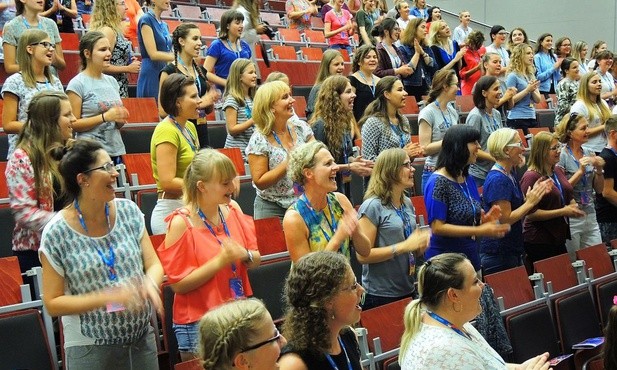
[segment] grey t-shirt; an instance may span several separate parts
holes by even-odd
[[[487,151],[487,142],[490,134],[498,129],[503,127],[499,110],[493,109],[490,117],[484,112],[475,107],[470,112],[466,119],[466,124],[474,128],[480,132],[480,143],[483,151]],[[486,160],[482,160],[478,159],[476,163],[472,164],[469,169],[469,173],[476,178],[485,179],[488,172],[491,168],[494,162]]]
[[[224,112],[227,108],[231,108],[237,111],[237,124],[241,124],[249,120],[252,116],[253,101],[249,98],[244,100],[244,106],[240,106],[234,97],[227,95],[222,108]],[[254,126],[251,126],[243,132],[236,135],[232,135],[228,131],[224,147],[227,148],[231,148],[235,147],[240,148],[243,157],[246,163],[247,160],[245,152],[246,147],[254,131],[255,131]]]
[[[78,95],[82,100],[82,106],[81,117],[84,118],[100,115],[105,112],[114,107],[123,105],[119,92],[119,85],[116,79],[111,76],[103,74],[100,79],[90,77],[81,72],[68,83],[67,92],[72,92]],[[86,138],[95,140],[101,143],[110,156],[118,156],[126,153],[125,147],[119,130],[116,126],[116,122],[110,121],[99,124],[90,130],[76,133],[76,138]]]
[[[448,103],[447,108],[447,112],[442,113],[441,109],[437,106],[435,101],[426,106],[420,111],[418,119],[419,124],[424,119],[432,129],[431,142],[436,142],[442,140],[448,128],[453,125],[458,124],[459,116],[452,103]],[[439,153],[437,153],[430,156],[427,156],[425,162],[425,166],[436,166]]]
[[[409,253],[401,253],[395,257],[383,262],[362,265],[362,284],[368,294],[385,297],[399,297],[410,295],[414,290],[414,276],[409,274]],[[377,229],[374,248],[388,247],[405,240],[403,221],[391,205],[384,206],[379,198],[373,197],[364,201],[358,210],[358,218],[366,216]],[[409,198],[405,197],[404,201],[406,214],[411,222],[412,230],[416,228],[414,209]]]

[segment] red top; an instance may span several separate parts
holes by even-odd
[[[463,56],[463,66],[460,70],[459,73],[461,81],[461,95],[471,95],[473,86],[474,86],[481,76],[481,70],[479,69],[475,72],[466,78],[464,77],[466,72],[472,69],[481,63],[481,59],[486,51],[484,45],[478,50],[473,50],[469,47],[466,52]]]
[[[179,208],[167,217],[166,221],[170,222],[172,218],[178,215],[186,221],[187,229],[177,242],[165,249],[164,243],[157,247],[157,252],[170,283],[176,283],[213,258],[220,252],[221,247],[216,239],[206,227],[194,227],[188,217],[190,213],[186,208]],[[232,299],[230,288],[230,279],[234,278],[231,265],[219,271],[214,277],[198,288],[185,294],[176,293],[173,306],[173,322],[177,324],[186,324],[197,322],[208,311]],[[251,217],[243,214],[233,206],[228,205],[229,212],[225,220],[232,239],[249,250],[257,250],[257,246],[254,225]],[[240,261],[236,261],[237,277],[242,280],[244,292],[247,297],[252,295],[252,290],[249,282],[246,265]],[[223,227],[220,225],[214,229],[220,241],[226,237]]]

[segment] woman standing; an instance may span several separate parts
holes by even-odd
[[[601,79],[602,90],[601,97],[608,105],[611,109],[615,104],[615,99],[617,96],[617,90],[611,70],[614,54],[606,49],[596,54],[595,66],[591,69],[597,72]]]
[[[158,247],[158,252],[172,288],[175,293],[173,315],[174,330],[183,362],[197,355],[197,347],[199,339],[198,328],[200,318],[208,311],[228,301],[246,298],[253,295],[246,270],[259,266],[261,257],[257,249],[254,225],[244,215],[238,204],[230,198],[234,191],[233,181],[237,174],[234,166],[230,159],[223,154],[213,149],[204,149],[197,153],[187,168],[183,178],[184,206],[173,211],[165,220],[169,224],[164,243]]]
[[[318,141],[312,141],[296,148],[290,153],[289,168],[291,180],[300,185],[304,188],[304,192],[292,206],[287,210],[283,222],[287,247],[292,261],[296,262],[303,256],[311,252],[322,251],[331,251],[343,254],[347,259],[351,258],[350,242],[353,241],[354,249],[359,256],[367,256],[370,248],[367,237],[357,229],[357,214],[348,198],[343,194],[336,192],[336,184],[331,180],[339,167],[325,145]]]
[[[201,148],[209,146],[209,140],[206,115],[213,110],[214,103],[218,98],[218,94],[214,88],[208,83],[206,70],[195,62],[199,55],[202,46],[200,29],[193,23],[186,22],[181,24],[173,31],[172,38],[172,42],[174,53],[174,61],[168,64],[161,70],[159,80],[159,94],[160,96],[160,88],[169,75],[175,73],[179,73],[192,78],[195,82],[201,102],[198,108],[198,117],[193,122],[195,126]],[[158,108],[160,117],[165,117],[167,114],[163,108],[159,97]]]
[[[495,162],[495,158],[491,156],[487,149],[487,142],[491,134],[497,130],[503,127],[500,112],[496,109],[502,94],[500,88],[500,84],[497,78],[492,76],[485,76],[480,78],[475,86],[473,97],[475,107],[469,113],[466,119],[466,125],[470,126],[477,130],[480,134],[478,155],[478,159],[470,165],[469,172],[475,181],[477,188],[483,186],[485,180],[488,172]]]
[[[353,49],[350,44],[350,37],[354,32],[354,28],[352,22],[353,17],[349,11],[343,9],[344,0],[333,0],[333,8],[325,14],[324,21],[324,34],[326,38],[328,38],[329,47],[332,49],[346,49],[349,55],[353,54]]]
[[[231,65],[233,61],[239,58],[250,59],[252,55],[249,44],[241,39],[244,17],[242,13],[236,10],[229,10],[222,14],[221,19],[219,37],[213,41],[208,49],[206,58],[203,65],[208,72],[207,76],[209,81],[215,84],[222,90],[224,89]]]
[[[121,163],[121,155],[127,153],[119,129],[125,124],[129,114],[128,110],[124,107],[120,96],[118,81],[102,72],[110,65],[111,52],[109,42],[102,32],[90,31],[81,38],[79,46],[82,71],[70,81],[67,87],[67,94],[71,103],[73,113],[77,119],[73,126],[77,138],[88,138],[98,141],[116,164]]]
[[[351,85],[355,88],[356,97],[353,110],[354,118],[358,121],[363,117],[366,108],[376,97],[376,85],[380,79],[374,73],[378,65],[378,59],[375,47],[367,45],[364,45],[357,49],[354,55],[352,66],[353,73],[349,78]]]
[[[97,0],[94,9],[89,27],[90,31],[94,30],[102,32],[109,42],[112,53],[110,64],[105,70],[105,74],[111,74],[118,82],[120,89],[119,93],[121,97],[128,97],[128,73],[138,74],[141,67],[141,62],[136,57],[132,57],[132,46],[130,41],[125,38],[123,34],[124,23],[127,8],[124,2],[118,2],[115,0]]]
[[[589,62],[588,61],[587,67],[589,71],[594,70],[597,68],[596,59],[597,54],[603,51],[607,51],[607,43],[602,40],[598,40],[593,44]]]
[[[526,44],[520,44],[513,49],[509,68],[510,72],[507,76],[506,81],[507,88],[515,87],[517,92],[512,98],[514,105],[508,113],[506,122],[508,126],[517,129],[522,129],[527,134],[528,128],[537,126],[535,108],[533,104],[540,102],[541,96],[539,91],[540,81],[535,78],[533,62],[534,57],[533,52],[530,46]]]
[[[254,131],[254,122],[252,117],[253,105],[253,101],[257,84],[257,78],[256,67],[253,62],[247,59],[240,58],[235,60],[231,65],[230,72],[225,91],[224,98],[223,109],[225,113],[227,133],[225,144],[225,148],[239,148],[245,161],[246,157],[245,150]]]
[[[416,256],[422,256],[428,244],[429,232],[418,228],[415,221],[416,217],[410,198],[405,195],[405,191],[413,187],[414,171],[406,152],[398,148],[391,148],[380,153],[375,163],[374,174],[369,182],[365,198],[359,210],[359,230],[368,237],[370,248],[369,256],[358,256],[358,261],[363,264],[362,284],[368,292],[362,309],[368,309],[399,300],[403,298],[413,296],[415,292],[414,282],[415,278]]]
[[[469,258],[475,271],[480,271],[481,267],[477,238],[481,237],[502,238],[511,229],[509,224],[499,224],[500,211],[499,207],[493,207],[486,213],[482,212],[480,198],[476,184],[468,173],[469,165],[476,161],[479,144],[480,134],[477,130],[465,125],[455,125],[444,134],[442,149],[437,164],[437,169],[431,176],[426,184],[424,197],[429,222],[432,232],[430,245],[425,254],[427,259],[437,255],[449,252],[463,253]]]
[[[558,58],[564,58],[571,57],[572,48],[572,44],[570,38],[566,37],[561,37],[556,41],[555,46],[555,53]]]
[[[594,191],[601,194],[604,186],[603,168],[605,163],[602,157],[596,155],[592,150],[582,147],[587,143],[589,135],[589,125],[585,117],[576,113],[572,113],[564,116],[556,131],[559,141],[565,145],[560,154],[559,165],[563,169],[568,180],[573,189],[573,196],[580,209],[586,214],[582,218],[571,218],[569,223],[570,229],[570,238],[566,242],[566,247],[572,261],[576,260],[576,251],[586,247],[602,243],[600,231],[596,216]]]
[[[315,103],[321,87],[321,85],[327,77],[335,75],[342,75],[344,71],[344,60],[339,50],[329,49],[324,52],[317,75],[315,82],[309,93],[307,104],[306,113],[307,121],[310,121],[315,110]]]
[[[72,125],[75,120],[67,97],[63,92],[43,91],[33,97],[29,106],[28,115],[18,141],[16,150],[9,156],[5,173],[9,195],[9,203],[15,222],[12,239],[13,254],[18,257],[22,274],[40,264],[37,252],[40,246],[41,232],[44,227],[55,215],[54,211],[61,210],[65,206],[60,187],[61,181],[57,161],[50,158],[49,151],[58,146],[62,146],[72,135]]]
[[[572,57],[579,63],[579,68],[582,74],[588,73],[588,69],[587,65],[590,61],[585,57],[587,57],[588,47],[587,43],[583,41],[579,41],[574,44],[572,53]]]
[[[503,72],[505,75],[506,69],[510,63],[510,55],[513,51],[513,48],[510,44],[510,51],[506,47],[506,40],[508,33],[503,26],[499,25],[494,25],[490,31],[490,35],[492,43],[486,47],[486,52],[489,53],[490,52],[499,54],[501,58],[501,64],[503,68]],[[503,78],[503,74],[501,77]]]
[[[352,173],[362,176],[370,176],[373,162],[353,154],[354,139],[361,137],[353,115],[353,107],[356,96],[348,79],[342,76],[331,76],[324,81],[317,100],[317,108],[314,118],[310,121],[315,138],[325,144],[339,166],[339,169],[336,174],[337,191],[344,194],[347,198],[351,200],[351,177]]]
[[[397,15],[396,20],[398,24],[400,29],[404,31],[407,27],[410,21],[414,18],[410,16],[410,7],[408,1],[400,1],[395,4],[395,8]]]
[[[7,133],[9,146],[7,158],[11,156],[16,147],[18,136],[27,120],[28,106],[33,96],[41,90],[64,91],[61,81],[53,75],[50,67],[53,59],[53,45],[50,41],[49,36],[43,30],[31,29],[24,32],[20,38],[17,51],[20,73],[16,73],[8,77],[2,87],[3,108],[2,113],[3,131]]]
[[[525,30],[522,28],[517,27],[512,30],[509,34],[507,49],[509,55],[513,51],[514,47],[522,43],[529,44],[529,40]]]
[[[434,55],[437,68],[442,69],[453,69],[457,75],[462,65],[462,59],[467,50],[466,45],[459,49],[459,45],[451,40],[451,30],[445,21],[437,21],[433,23],[432,31],[429,34],[429,42]]]
[[[285,301],[288,308],[284,323],[283,332],[289,343],[284,348],[279,363],[281,369],[324,369],[331,368],[361,370],[360,351],[357,339],[351,326],[359,322],[361,310],[360,306],[364,289],[356,280],[354,273],[346,258],[338,253],[322,251],[306,255],[299,260],[291,270],[285,284]]]
[[[52,55],[52,66],[62,71],[66,66],[62,50],[61,40],[56,22],[48,18],[40,16],[44,6],[44,1],[34,1],[20,0],[15,2],[16,16],[4,25],[2,36],[2,41],[4,61],[4,69],[7,74],[12,74],[20,71],[18,60],[16,55],[19,39],[25,30],[32,29],[38,29],[46,32],[51,44],[54,48]]]
[[[159,95],[159,74],[166,64],[174,60],[174,55],[172,52],[172,41],[168,25],[161,18],[161,14],[169,8],[169,1],[165,0],[145,0],[147,5],[151,7],[139,20],[138,25],[138,41],[139,47],[142,57],[142,64],[139,74],[137,88],[137,97],[153,97],[158,99]]]
[[[422,110],[418,118],[419,126],[419,140],[423,153],[426,157],[422,177],[422,191],[423,193],[428,179],[435,170],[435,167],[438,160],[442,145],[442,140],[447,130],[459,123],[459,117],[457,112],[452,103],[455,99],[458,89],[457,85],[458,81],[456,74],[453,70],[439,70],[434,77],[426,106]]]
[[[569,57],[564,59],[561,65],[561,72],[563,77],[555,89],[557,100],[557,106],[555,110],[555,127],[560,123],[562,118],[569,112],[573,104],[575,103],[579,88],[579,82],[581,75],[579,71],[581,64],[575,59]]]
[[[540,83],[539,88],[540,93],[546,98],[549,99],[549,94],[555,94],[555,89],[561,77],[559,71],[559,70],[564,57],[556,57],[553,53],[553,38],[551,34],[546,33],[541,35],[538,39],[534,57],[534,63],[536,71],[536,75],[537,79]]]
[[[41,14],[41,16],[47,17],[55,22],[60,33],[73,33],[74,31],[73,20],[78,16],[77,7],[75,0],[47,0],[45,3],[44,10]]]
[[[570,237],[569,218],[579,218],[585,216],[585,212],[579,208],[574,197],[573,187],[569,182],[562,168],[556,165],[560,159],[561,145],[553,134],[546,132],[536,134],[532,143],[528,169],[523,176],[520,183],[522,189],[527,189],[535,184],[539,180],[551,179],[553,183],[550,190],[537,205],[534,211],[527,215],[524,224],[523,234],[525,250],[530,263],[568,252],[564,243]]]
[[[588,123],[588,140],[585,146],[596,153],[601,152],[607,144],[606,135],[604,131],[604,125],[611,115],[611,111],[605,101],[601,98],[602,84],[600,75],[596,72],[591,72],[582,76],[580,82],[576,101],[570,109],[570,113],[576,113],[584,117]]]
[[[549,179],[537,182],[531,187],[522,190],[516,181],[513,171],[522,164],[524,148],[520,137],[516,131],[510,128],[501,128],[490,134],[487,144],[488,153],[495,159],[495,163],[488,172],[483,187],[483,208],[486,213],[494,206],[498,206],[501,210],[500,223],[512,225],[510,230],[502,239],[484,238],[480,239],[480,256],[484,274],[486,275],[523,265],[523,219],[552,188],[553,182]]]
[[[375,45],[375,41],[372,35],[372,30],[375,25],[375,21],[372,16],[372,15],[376,8],[375,0],[362,0],[362,8],[357,12],[355,16],[358,27],[359,37],[360,35],[359,42],[360,46],[367,45],[371,47]]]
[[[378,77],[393,76],[397,76],[402,79],[408,77],[413,71],[412,67],[408,64],[409,62],[395,44],[399,39],[401,30],[395,20],[391,18],[385,18],[378,27],[378,33],[381,39],[376,48],[378,59],[378,64],[375,73]]]
[[[241,37],[245,42],[249,44],[251,52],[251,61],[257,66],[255,46],[260,39],[260,36],[266,32],[267,26],[260,21],[260,17],[261,17],[259,9],[260,3],[255,1],[247,0],[234,0],[233,4],[233,8],[239,12],[244,16],[243,29]],[[257,74],[259,80],[261,76],[259,69],[257,69]]]
[[[285,5],[285,9],[287,17],[290,21],[289,27],[297,29],[301,31],[305,29],[310,28],[311,24],[310,20],[311,16],[315,16],[319,13],[316,4],[315,6],[315,1],[303,0],[287,0]]]
[[[251,299],[232,301],[207,312],[200,321],[199,326],[200,344],[199,349],[205,369],[220,369],[224,370],[257,368],[262,369],[278,369],[277,363],[282,347],[287,343],[285,337],[281,335],[275,325],[269,312],[260,300],[252,298]],[[224,347],[229,351],[220,351]]]
[[[413,0],[413,7],[411,10],[410,14],[415,17],[424,19],[426,21],[428,18],[428,11],[426,5],[426,0]]]
[[[150,324],[152,305],[162,314],[159,286],[163,279],[163,270],[146,231],[143,215],[135,203],[126,199],[116,199],[112,185],[116,183],[118,176],[114,163],[98,142],[87,140],[78,140],[52,152],[54,158],[62,157],[59,167],[71,205],[56,214],[44,229],[39,253],[43,268],[43,303],[51,316],[62,316],[67,368],[128,369],[134,368],[149,369],[158,367],[154,331]]]
[[[404,56],[405,60],[409,60],[409,65],[413,71],[407,78],[403,79],[403,83],[408,94],[414,96],[417,102],[422,101],[422,96],[427,95],[432,82],[432,78],[438,67],[435,62],[433,52],[428,45],[426,23],[422,18],[415,18],[410,21],[401,38],[401,43],[400,50]]]
[[[507,116],[507,109],[511,109],[514,105],[512,98],[518,91],[517,91],[516,87],[507,88],[505,81],[499,78],[502,76],[502,70],[506,70],[501,66],[501,58],[498,53],[490,52],[486,52],[482,58],[481,67],[482,75],[496,77],[500,84],[500,89],[502,93],[498,106],[498,110],[500,111],[502,118],[502,122],[504,123]]]
[[[463,57],[462,67],[460,71],[461,85],[461,95],[471,95],[473,87],[480,78],[482,74],[481,71],[481,60],[486,51],[483,45],[484,39],[482,32],[478,31],[472,31],[466,39],[467,50]]]
[[[401,81],[393,76],[387,76],[380,80],[376,87],[376,100],[369,104],[360,123],[362,138],[362,153],[365,159],[374,161],[381,152],[389,148],[402,148],[412,160],[422,154],[422,150],[418,144],[411,141],[411,129],[407,118],[399,110],[405,106],[407,94]]]
[[[289,119],[294,115],[293,106],[294,100],[288,85],[281,81],[267,82],[260,87],[255,96],[253,108],[253,119],[257,129],[253,134],[245,151],[248,161],[254,184],[257,190],[257,195],[254,202],[254,218],[259,219],[277,216],[282,220],[286,211],[296,200],[300,192],[295,188],[288,172],[289,154],[296,146],[314,140],[313,134],[309,126],[302,121]]]
[[[150,150],[153,173],[157,186],[158,200],[151,217],[151,228],[154,235],[166,233],[167,228],[164,220],[172,211],[183,206],[181,199],[184,185],[183,176],[200,146],[198,140],[195,125],[190,121],[197,118],[197,109],[201,102],[194,80],[190,77],[177,73],[173,73],[163,83],[161,87],[160,103],[168,116],[159,123],[154,131],[150,145]]]

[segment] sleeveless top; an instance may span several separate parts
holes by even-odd
[[[120,33],[116,32],[116,41],[115,46],[112,52],[111,60],[111,64],[115,66],[128,66],[131,62],[131,50],[132,44]],[[121,97],[128,97],[128,73],[120,73],[116,74],[111,74],[118,82],[120,88],[119,91]]]

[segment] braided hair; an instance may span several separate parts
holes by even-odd
[[[195,29],[200,30],[196,24],[187,22],[181,24],[173,31],[172,36],[172,43],[174,54],[174,63],[177,71],[180,72],[178,69],[178,63],[179,53],[181,53],[182,49],[180,42],[180,38],[186,39],[191,29]],[[203,72],[202,68],[199,67],[193,59],[192,61],[192,65],[198,76],[207,81],[206,76]],[[201,91],[198,93],[201,94]]]

